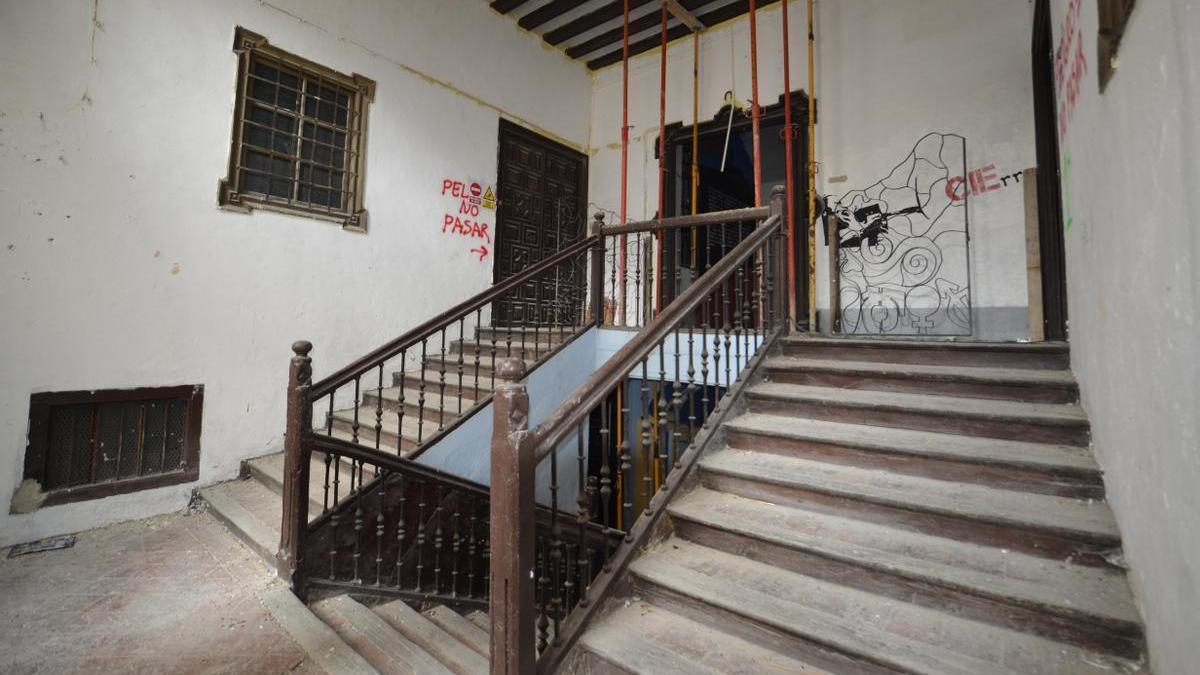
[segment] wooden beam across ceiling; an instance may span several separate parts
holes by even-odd
[[[613,19],[621,17],[623,13],[623,0],[616,0],[605,5],[558,28],[547,32],[543,35],[543,39],[550,45],[557,45]],[[656,0],[631,0],[630,5],[631,12]]]
[[[528,0],[495,0],[489,5],[492,9],[502,14],[506,14],[524,4]]]
[[[679,0],[661,0],[671,14],[693,32],[698,32],[704,29],[704,24],[700,22],[692,12],[682,6]]]

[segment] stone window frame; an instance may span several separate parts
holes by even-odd
[[[364,205],[365,164],[368,110],[374,99],[376,82],[360,74],[345,74],[271,45],[265,37],[239,26],[235,32],[233,50],[238,56],[236,93],[227,176],[219,181],[218,203],[222,208],[247,213],[257,208],[335,222],[347,230],[366,232],[367,212]],[[255,64],[263,64],[299,78],[296,89],[284,88],[297,96],[296,109],[290,111],[250,96],[249,85],[262,80],[251,71]],[[335,110],[347,113],[345,127],[308,115],[308,104],[322,105],[325,88],[346,94],[347,105],[339,107],[334,100]],[[247,147],[259,158],[269,156],[273,170],[276,158],[283,164],[290,164],[288,176],[247,167]],[[318,150],[342,154],[341,168],[336,172],[315,162]],[[272,112],[274,121],[269,128],[247,118],[248,105],[254,105],[256,111]],[[314,182],[314,172],[323,170],[342,175],[340,184]],[[258,129],[270,135],[270,147],[248,142],[247,132]],[[341,147],[322,143],[316,136],[317,130],[344,137]],[[337,205],[313,199],[312,195],[321,190],[340,195]],[[248,185],[247,175],[267,178],[267,188],[264,192]],[[277,125],[282,116],[289,116],[294,126],[293,131],[281,133]],[[288,196],[273,194],[278,181],[288,184]],[[281,152],[275,142],[290,140],[292,144]],[[308,93],[311,85],[317,88],[316,97]],[[307,167],[309,180],[302,179],[301,173]],[[300,193],[308,189],[308,199]],[[276,84],[277,97],[281,86]]]

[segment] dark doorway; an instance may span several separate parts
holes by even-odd
[[[506,280],[585,236],[586,224],[587,156],[501,118],[499,129],[498,174],[498,206],[495,244],[494,283]],[[493,308],[493,325],[542,325],[566,319],[556,304],[556,297],[580,297],[564,289],[564,285],[582,286],[583,270],[577,270],[566,277],[532,282],[520,288]]]
[[[1051,28],[1051,16],[1048,0],[1036,0],[1032,44],[1032,73],[1037,161],[1037,192],[1044,334],[1045,340],[1065,340],[1067,336],[1068,313],[1067,308],[1065,257],[1063,235],[1059,148],[1054,77],[1053,34]]]
[[[724,106],[712,120],[699,124],[697,213],[754,207],[753,145],[751,117],[740,110],[734,110],[730,128],[730,106]],[[694,234],[688,230],[669,230],[664,243],[664,270],[670,283],[666,284],[669,299],[680,292],[752,231],[756,223],[746,223],[697,229]],[[797,320],[805,325],[808,311],[807,246],[807,140],[804,130],[807,124],[807,95],[795,91],[792,95],[794,221],[796,229],[792,257],[795,262]],[[667,173],[665,203],[665,216],[691,214],[692,126],[677,125],[667,130]],[[762,153],[762,196],[765,206],[773,188],[786,182],[783,96],[776,104],[762,108],[760,119],[760,138]]]

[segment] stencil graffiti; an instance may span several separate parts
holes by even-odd
[[[951,186],[950,178],[966,175],[964,137],[952,134],[930,133],[920,139],[909,154],[883,179],[866,188],[847,192],[830,207],[838,222],[841,326],[844,333],[863,334],[967,335],[971,334],[971,307],[968,266],[967,183],[960,178]]]

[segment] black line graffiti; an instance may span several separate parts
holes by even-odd
[[[909,154],[882,180],[864,189],[847,192],[830,207],[838,222],[841,326],[844,333],[869,334],[968,335],[972,332],[966,199],[962,182],[948,190],[947,181],[953,176],[965,175],[965,137],[953,134],[929,133],[918,141]]]

